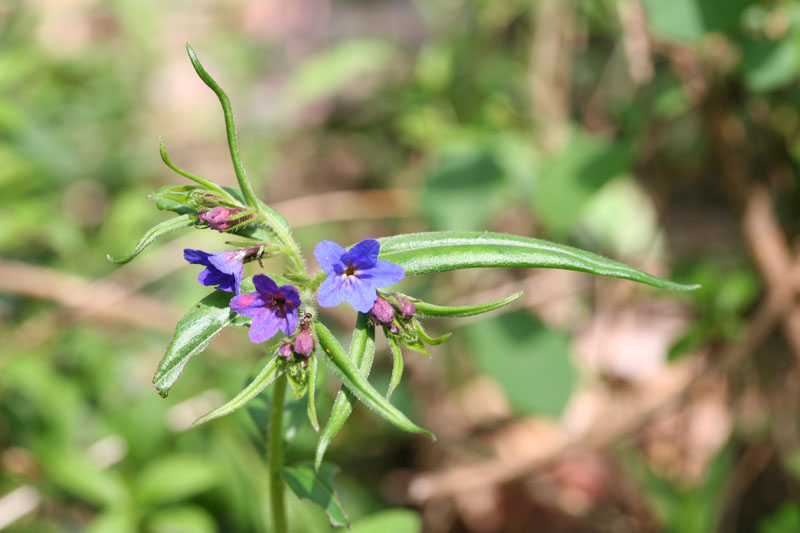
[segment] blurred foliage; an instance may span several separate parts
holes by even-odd
[[[691,319],[656,355],[662,368],[711,355],[742,338],[765,288],[739,233],[743,181],[770,185],[782,227],[791,240],[800,232],[798,181],[800,158],[800,4],[789,0],[440,0],[429,2],[398,0],[265,2],[249,0],[192,5],[144,0],[8,0],[0,5],[0,263],[16,261],[91,280],[103,278],[148,298],[177,317],[206,294],[180,256],[181,247],[221,247],[224,239],[186,234],[119,270],[105,259],[126,252],[145,230],[164,218],[144,196],[165,184],[180,182],[158,161],[157,138],[163,135],[176,165],[232,186],[222,123],[214,97],[194,76],[182,45],[189,40],[232,97],[245,162],[261,196],[271,201],[340,190],[401,189],[411,196],[410,208],[386,207],[386,219],[362,221],[356,209],[342,225],[322,223],[297,231],[305,246],[325,237],[339,242],[418,229],[496,230],[559,240],[644,266],[672,270],[680,281],[703,283],[704,291],[678,296],[638,288],[630,298],[669,301]],[[225,334],[197,359],[167,400],[160,399],[149,383],[173,326],[94,316],[12,287],[37,285],[37,279],[8,280],[0,295],[0,500],[20,487],[36,488],[35,509],[9,526],[8,531],[195,532],[268,530],[266,472],[263,463],[264,402],[208,426],[189,428],[192,419],[232,396],[257,369],[259,356],[243,335]],[[432,417],[452,393],[481,375],[501,389],[511,411],[467,434],[426,447],[358,408],[330,449],[339,497],[356,531],[418,532],[422,514],[394,508],[409,504],[394,485],[412,469],[430,470],[485,449],[481,434],[522,416],[561,421],[585,382],[629,386],[584,364],[579,335],[608,292],[602,280],[588,288],[570,285],[553,296],[544,282],[525,307],[464,327],[449,347],[435,348],[432,361],[408,354],[408,376],[391,400],[408,415]],[[724,445],[713,449],[700,477],[687,481],[653,467],[655,460],[634,446],[620,448],[613,486],[633,483],[655,525],[641,530],[790,532],[800,530],[796,361],[779,335],[774,335],[731,374],[727,408],[738,418]],[[558,531],[601,531],[604,519],[626,514],[624,506],[598,498],[584,515],[520,487],[502,503],[506,525],[521,515]],[[443,304],[525,279],[517,272],[463,272],[414,281],[415,295]],[[305,403],[289,402],[287,465],[312,457],[316,436],[304,421]],[[325,531],[328,518],[314,503],[289,496],[293,531]],[[430,530],[480,531],[455,505],[424,514]],[[765,442],[777,455],[752,473],[742,456]],[[385,348],[376,359],[375,382],[384,391],[391,363]],[[318,384],[321,414],[335,392],[324,380]],[[729,484],[744,477],[750,485],[732,493]],[[65,280],[47,295],[73,287]]]

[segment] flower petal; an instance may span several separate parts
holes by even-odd
[[[274,336],[278,331],[281,320],[270,310],[262,307],[253,318],[249,332],[249,337],[252,342],[257,343],[264,342]]]
[[[230,302],[230,308],[237,313],[243,316],[251,317],[255,317],[259,312],[264,309],[267,303],[259,293],[254,292],[252,293],[241,294],[233,297]]]
[[[228,250],[211,255],[208,259],[209,263],[210,263],[222,272],[234,275],[238,272],[242,271],[243,267],[243,261],[244,253],[240,250]]]
[[[273,294],[279,292],[276,282],[269,277],[263,274],[258,274],[253,277],[253,283],[257,291],[262,294]]]
[[[342,288],[343,277],[330,275],[323,283],[318,292],[318,303],[323,307],[331,307],[339,304],[343,302],[345,298]]]
[[[328,240],[317,243],[314,249],[314,255],[319,265],[327,274],[334,274],[334,265],[341,262],[341,258],[346,252],[346,250],[336,243]]]
[[[286,301],[288,306],[292,308],[296,308],[300,306],[301,300],[297,288],[291,285],[283,285],[278,288],[278,292],[284,297]]]
[[[291,335],[297,327],[298,321],[298,314],[296,310],[291,311],[293,312],[287,313],[285,319],[280,319],[281,323],[279,327],[287,336]]]
[[[358,311],[364,313],[370,312],[377,298],[376,287],[357,278],[350,282],[345,293],[345,298],[350,305]]]
[[[358,278],[363,280],[369,284],[376,288],[384,288],[400,281],[405,277],[405,273],[402,267],[389,261],[383,260],[377,260],[375,267],[367,271],[358,274]]]
[[[341,259],[344,263],[356,266],[358,270],[372,269],[376,263],[380,248],[380,243],[374,239],[364,239],[352,247]]]
[[[209,266],[208,258],[213,254],[205,252],[201,250],[193,249],[184,249],[184,259],[191,264],[198,264],[202,265]]]

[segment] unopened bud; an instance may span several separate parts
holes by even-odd
[[[278,355],[284,359],[288,359],[292,356],[294,349],[291,343],[282,343],[278,350]]]
[[[222,206],[217,206],[210,210],[202,213],[198,217],[200,221],[204,222],[210,227],[219,231],[223,231],[228,229],[240,221],[235,217],[244,210],[243,209],[235,208],[229,208]]]
[[[398,298],[398,303],[399,311],[402,317],[408,319],[413,317],[416,311],[415,305],[411,301],[402,298]]]
[[[399,334],[401,330],[398,326],[398,325],[393,322],[394,323],[390,324],[389,329],[390,334],[395,335]]]
[[[380,324],[388,324],[392,322],[394,318],[394,310],[388,301],[378,297],[370,311],[370,315],[374,321]]]
[[[308,329],[301,329],[294,338],[294,352],[308,358],[314,348],[314,342],[312,332]]]

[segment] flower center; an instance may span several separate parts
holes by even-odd
[[[354,276],[356,272],[356,268],[353,264],[349,264],[344,271],[344,275],[347,276]]]

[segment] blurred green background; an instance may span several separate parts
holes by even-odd
[[[16,532],[166,532],[267,531],[269,522],[263,443],[266,398],[227,418],[193,429],[192,420],[236,394],[263,357],[240,330],[227,331],[190,365],[168,399],[159,399],[149,382],[179,316],[207,293],[180,254],[185,247],[221,250],[224,235],[191,231],[174,235],[120,269],[105,259],[128,252],[146,229],[165,218],[145,196],[162,185],[183,182],[159,161],[157,142],[161,135],[175,164],[225,185],[234,185],[219,103],[193,72],[183,46],[188,41],[232,99],[244,160],[259,195],[290,219],[306,252],[321,238],[350,244],[366,237],[435,229],[488,229],[556,240],[604,254],[679,281],[703,283],[703,290],[682,295],[561,271],[467,271],[406,280],[401,288],[437,304],[484,302],[524,288],[526,296],[509,311],[477,321],[430,323],[431,330],[456,334],[430,358],[408,354],[406,378],[392,402],[441,438],[435,443],[398,432],[360,407],[332,445],[328,458],[342,467],[335,480],[343,504],[361,532],[626,531],[800,532],[800,320],[798,268],[793,266],[800,220],[797,170],[800,159],[800,3],[792,1],[708,0],[255,0],[159,2],[155,0],[5,0],[0,7],[0,528]],[[288,462],[309,459],[316,441],[300,405],[290,405]],[[324,512],[291,496],[290,519],[294,531],[327,531]],[[373,379],[380,389],[388,383],[392,358],[380,342]],[[327,313],[344,340],[355,314],[343,305]],[[338,385],[330,376],[319,386],[319,409],[325,414]]]

